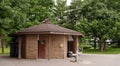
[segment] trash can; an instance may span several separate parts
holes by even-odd
[[[18,57],[18,43],[17,42],[13,42],[11,43],[10,44],[10,56],[13,57]]]

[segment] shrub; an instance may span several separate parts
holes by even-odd
[[[89,44],[81,44],[80,48],[87,49],[89,49],[93,47]]]
[[[109,46],[112,48],[118,48],[118,45],[117,44],[113,44]]]

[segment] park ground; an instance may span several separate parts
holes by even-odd
[[[7,55],[1,55],[0,58],[0,66],[69,66],[67,65],[72,66],[120,66],[120,61],[119,63],[120,59],[120,54],[110,54],[112,55],[104,54],[82,54],[79,56],[79,60],[78,62],[74,62],[74,58],[60,59],[53,59],[49,60],[47,59],[36,59],[38,60],[32,59],[33,60],[29,59],[23,59],[11,58]]]
[[[74,58],[60,59],[50,59],[52,60],[44,59],[36,59],[38,60],[32,59],[24,59],[10,58],[9,55],[9,50],[10,52],[9,48],[5,48],[5,54],[2,54],[0,50],[0,66],[49,66],[47,65],[52,66],[68,66],[66,65],[73,66],[120,66],[120,61],[119,63],[120,59],[120,49],[118,48],[112,48],[108,49],[103,52],[98,51],[100,50],[87,49],[82,52],[84,53],[79,56],[79,60],[78,62],[74,62],[75,59]]]

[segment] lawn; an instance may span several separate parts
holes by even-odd
[[[83,52],[83,53],[90,54],[120,54],[120,48],[111,48],[107,49],[102,52],[100,52],[100,50],[89,49],[85,49]]]
[[[9,54],[10,52],[10,48],[4,48],[4,54]],[[2,54],[2,49],[0,47],[0,54]]]
[[[111,48],[107,49],[105,51],[101,52],[99,51],[101,50],[88,49],[84,49],[83,53],[88,54],[120,54],[120,48]],[[4,50],[4,54],[9,54],[10,52],[10,48],[5,48]],[[2,51],[0,47],[0,54],[2,54]]]

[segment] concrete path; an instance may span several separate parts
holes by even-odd
[[[115,55],[104,55],[100,54],[102,55],[92,54],[83,54],[79,56],[79,61],[78,62],[74,62],[74,58],[62,59],[50,59],[52,60],[42,59],[33,60],[27,59],[23,59],[11,58],[8,56],[0,56],[0,66],[120,66],[120,55],[119,54]]]

